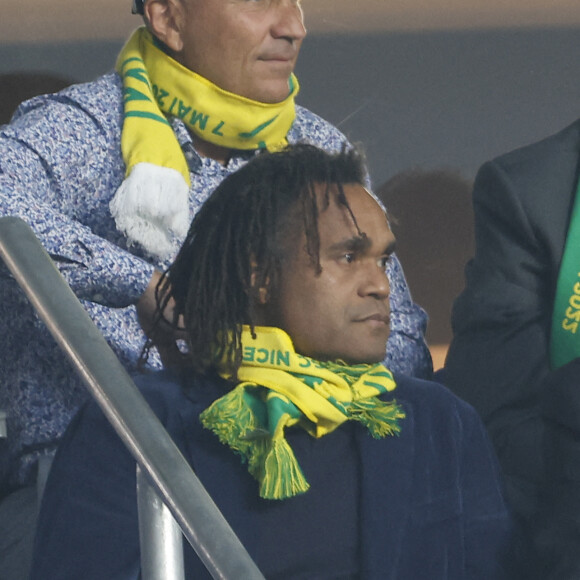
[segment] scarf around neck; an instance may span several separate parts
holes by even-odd
[[[330,433],[346,421],[357,421],[366,427],[372,437],[379,438],[399,434],[401,428],[399,424],[406,414],[395,401],[382,401],[377,396],[395,390],[396,384],[391,373],[381,364],[363,364],[351,366],[338,362],[321,362],[296,353],[290,337],[280,329],[271,327],[256,327],[254,337],[249,327],[244,326],[242,332],[243,358],[238,374],[239,384],[225,395],[212,403],[200,416],[203,426],[216,434],[222,443],[228,446],[247,462],[249,473],[259,481],[260,496],[267,499],[284,499],[308,491],[309,485],[285,436],[285,429],[294,426],[302,428],[313,437],[318,438]],[[219,371],[223,378],[232,379],[226,371]]]
[[[176,238],[178,244],[186,236],[189,225],[188,193],[191,182],[187,162],[167,117],[180,118],[192,134],[203,140],[229,149],[254,150],[264,148],[274,151],[287,145],[286,136],[295,118],[295,97],[300,87],[294,74],[289,77],[289,95],[283,102],[271,104],[254,101],[226,91],[178,63],[160,48],[144,26],[135,31],[119,54],[116,67],[123,81],[124,117],[121,139],[121,149],[126,168],[126,177],[111,201],[110,208],[118,229],[126,235],[130,244],[137,243],[153,258],[164,259],[173,253]]]

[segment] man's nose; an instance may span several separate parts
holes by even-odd
[[[276,19],[272,29],[272,35],[276,38],[286,38],[292,42],[301,41],[305,37],[306,33],[304,22],[302,9],[298,0],[276,0],[274,8],[276,11]]]
[[[370,262],[366,267],[364,273],[364,277],[361,282],[360,291],[363,295],[368,296],[369,295],[381,300],[385,300],[389,298],[390,292],[390,284],[387,272],[383,264]]]

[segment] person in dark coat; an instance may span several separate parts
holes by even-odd
[[[466,266],[466,287],[455,302],[452,320],[454,336],[440,380],[479,411],[490,433],[505,476],[507,497],[528,536],[529,578],[564,580],[580,578],[580,470],[580,423],[579,402],[580,350],[565,341],[575,339],[578,313],[575,296],[580,290],[577,261],[564,269],[564,259],[570,248],[579,247],[572,232],[574,206],[577,195],[580,153],[580,120],[559,133],[495,159],[482,166],[476,178],[473,194],[476,244],[475,256]]]
[[[258,156],[238,172],[225,179],[195,217],[185,243],[157,288],[157,323],[149,332],[154,342],[159,324],[182,329],[184,343],[162,346],[165,353],[173,352],[166,370],[137,378],[139,387],[266,578],[327,579],[489,580],[505,577],[512,528],[493,451],[476,411],[441,385],[391,373],[382,363],[390,326],[388,264],[396,242],[383,209],[364,186],[364,165],[355,151],[330,154],[304,144]],[[140,572],[134,461],[94,402],[84,407],[68,429],[52,467],[41,508],[31,579],[136,580]],[[185,546],[185,567],[188,580],[209,577],[194,550]]]

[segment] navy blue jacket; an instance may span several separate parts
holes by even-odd
[[[496,461],[484,429],[474,410],[439,384],[399,376],[393,396],[406,409],[400,436],[374,440],[362,425],[349,422],[322,439],[314,439],[300,429],[290,429],[286,435],[311,486],[309,492],[284,501],[259,499],[258,486],[238,457],[217,441],[216,435],[200,426],[199,413],[224,392],[225,383],[192,376],[184,387],[164,372],[138,380],[141,390],[265,576],[284,579],[347,578],[414,580],[489,580],[502,577],[500,561],[508,548],[511,524],[502,494]],[[93,402],[82,409],[69,428],[57,454],[46,489],[40,516],[31,580],[132,580],[140,577],[134,461]],[[189,544],[185,550],[187,579],[210,578]]]

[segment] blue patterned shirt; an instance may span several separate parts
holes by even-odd
[[[145,338],[136,318],[134,305],[145,290],[155,268],[164,269],[169,263],[155,263],[136,247],[128,247],[126,238],[117,230],[109,209],[110,200],[125,177],[125,168],[120,149],[122,118],[122,88],[120,78],[113,72],[89,83],[70,87],[59,93],[37,97],[21,105],[11,124],[0,128],[0,215],[16,215],[27,221],[126,368],[134,372]],[[9,451],[9,473],[0,475],[13,486],[27,483],[33,476],[33,467],[39,455],[51,452],[78,407],[87,397],[86,389],[6,269],[0,265],[0,408],[8,411]],[[426,377],[432,368],[423,336],[426,318],[422,310],[413,304],[399,263],[395,258],[390,266],[392,331],[387,350],[387,363],[394,371]],[[218,184],[227,176],[242,166],[255,153],[246,152],[232,157],[226,166],[196,153],[190,136],[180,119],[172,119],[172,126],[185,154],[191,171],[190,211],[193,216]],[[339,150],[346,138],[331,125],[304,108],[297,107],[296,119],[288,135],[289,143],[307,142],[332,151]],[[157,369],[161,364],[154,352],[147,364]]]

